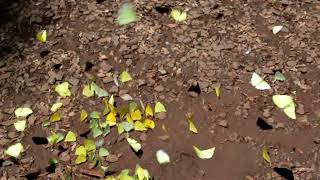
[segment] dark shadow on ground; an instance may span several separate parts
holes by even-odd
[[[34,37],[36,31],[39,27],[43,21],[41,18],[39,8],[31,4],[31,0],[0,0],[0,61],[6,60],[6,55],[13,54],[22,50],[24,46],[28,43],[30,37]],[[39,12],[39,16],[35,15]]]

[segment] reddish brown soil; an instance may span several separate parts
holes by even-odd
[[[118,133],[116,128],[112,128],[110,134],[105,137],[106,146],[110,152],[122,155],[117,162],[108,164],[115,176],[123,169],[134,169],[137,163],[147,169],[156,180],[178,180],[293,179],[286,175],[281,176],[274,168],[284,168],[293,173],[294,179],[307,180],[320,180],[320,93],[319,89],[320,65],[320,5],[318,1],[275,0],[239,0],[137,1],[133,3],[140,17],[139,21],[125,26],[119,26],[114,22],[121,4],[117,1],[104,1],[98,4],[92,0],[75,1],[71,0],[54,0],[50,1],[38,0],[13,3],[5,0],[0,4],[1,8],[0,49],[0,179],[63,179],[63,174],[69,171],[73,179],[96,179],[83,171],[99,172],[99,168],[90,169],[89,163],[74,165],[75,156],[71,146],[63,142],[55,146],[45,145],[36,145],[31,137],[47,137],[52,129],[71,130],[81,135],[88,129],[88,125],[79,121],[80,109],[85,109],[89,112],[103,110],[103,100],[96,97],[88,99],[84,98],[81,93],[83,85],[95,77],[97,84],[116,96],[116,102],[120,104],[128,104],[119,98],[119,91],[126,90],[132,97],[154,105],[155,101],[159,100],[165,104],[167,111],[165,120],[156,120],[156,128],[145,133],[131,132],[130,135],[142,143],[143,155],[138,157]],[[50,128],[44,128],[40,125],[50,117],[50,106],[59,99],[54,90],[55,85],[68,80],[72,85],[72,96],[64,99],[63,120]],[[275,94],[287,94],[294,97],[297,107],[297,120],[290,120],[273,104],[271,98]],[[23,133],[16,132],[13,126],[15,121],[14,110],[21,106],[29,106],[35,111],[28,119],[28,129]],[[3,154],[6,147],[20,140],[26,149],[21,158],[15,162]],[[252,72],[258,72],[273,88],[269,91],[259,91],[249,84]],[[180,9],[188,9],[188,19],[174,27],[167,13],[173,7]],[[192,145],[204,148],[217,147],[213,159],[201,160],[195,155]],[[113,75],[117,75],[124,70],[128,70],[133,77],[133,81],[117,88],[112,79]],[[154,153],[159,149],[163,149],[170,155],[171,163],[159,166]],[[63,151],[69,159],[59,162],[54,173],[46,170],[50,158],[60,158]],[[48,29],[48,42],[44,44],[37,41],[34,35],[40,29]],[[191,133],[188,129],[187,114],[191,114],[198,129],[198,134]],[[272,130],[264,130],[256,124],[259,117],[272,126]],[[267,147],[272,163],[266,163],[262,156],[262,147]],[[274,81],[275,71],[280,71],[287,77],[284,82]],[[276,35],[272,34],[271,28],[276,25],[283,25],[284,29]],[[221,97],[217,98],[213,89],[218,83],[221,87]],[[188,91],[191,86],[200,85],[201,94]],[[77,143],[82,143],[85,137],[79,137]],[[161,128],[162,124],[166,125],[167,133]],[[165,140],[161,140],[164,134],[170,137]],[[102,60],[98,59],[103,55],[107,57]],[[88,64],[92,64],[93,68],[88,68]]]

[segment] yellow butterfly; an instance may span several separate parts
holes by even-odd
[[[173,9],[170,14],[170,15],[176,22],[180,22],[185,21],[187,17],[187,14],[184,10],[183,12],[179,10]]]
[[[276,106],[282,109],[287,116],[292,119],[296,119],[295,106],[294,102],[292,97],[287,95],[274,95],[272,98],[273,101]]]

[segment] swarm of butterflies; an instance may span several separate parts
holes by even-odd
[[[295,106],[295,104],[292,97],[288,95],[273,95],[272,99],[274,103],[278,108],[282,109],[285,114],[290,118],[292,119],[296,119]],[[266,90],[271,89],[271,86],[262,78],[256,73],[254,73],[253,72],[252,77],[250,82],[252,86],[259,90]]]

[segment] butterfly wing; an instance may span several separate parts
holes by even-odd
[[[264,90],[271,89],[270,85],[265,81],[263,81],[254,87],[256,87],[256,89],[260,90]]]
[[[274,95],[272,98],[273,101],[276,106],[282,109],[283,109],[288,106],[292,106],[292,103],[294,108],[294,103],[292,97],[287,95]]]
[[[136,13],[133,7],[129,4],[124,4],[121,8],[118,15],[117,20],[118,24],[123,25],[128,24],[137,20]]]
[[[290,105],[284,108],[284,112],[288,117],[292,119],[296,119],[295,106],[294,104],[290,104]]]
[[[251,82],[250,80],[251,85],[255,87],[256,89],[263,90],[271,89],[270,85],[260,77],[257,73],[253,73],[252,75]]]

